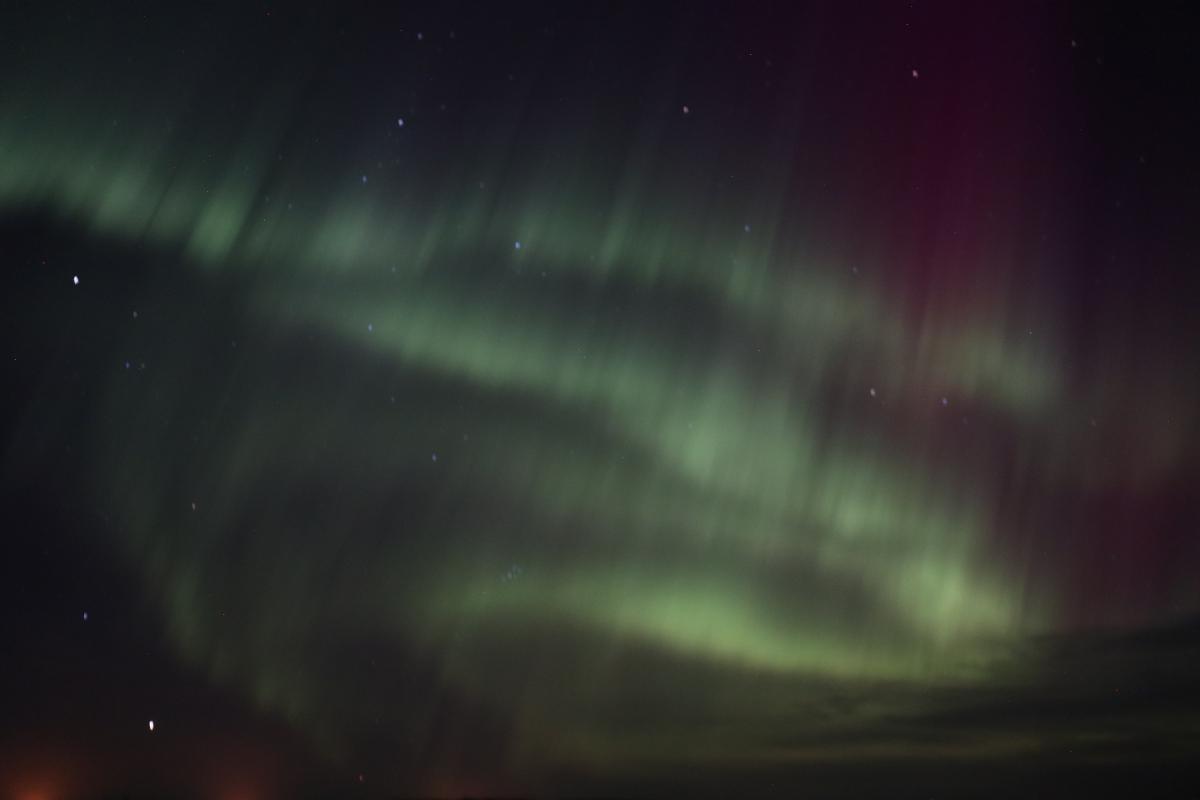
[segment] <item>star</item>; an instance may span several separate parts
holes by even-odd
[[[521,243],[519,240],[514,242],[514,249],[519,250],[521,249]]]
[[[689,114],[690,112],[689,106],[683,104],[682,109],[682,113],[685,115]]]
[[[398,127],[403,127],[405,123],[404,122],[403,118],[398,118],[397,121]]]
[[[919,74],[918,70],[914,68],[913,70],[912,68],[911,74],[914,79],[919,78]]]
[[[79,277],[76,275],[77,276],[73,276],[73,283],[74,285],[78,285],[80,281]]]
[[[155,730],[155,724],[154,720],[149,720],[148,724],[148,728],[151,733]]]

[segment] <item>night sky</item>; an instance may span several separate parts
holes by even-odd
[[[682,796],[1198,796],[1200,751],[1200,155],[1200,60],[1187,4],[878,2],[449,4],[344,6],[6,3],[0,18],[0,796],[26,800],[99,797]]]

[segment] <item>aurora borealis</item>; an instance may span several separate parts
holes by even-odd
[[[1200,544],[1197,534],[1195,143],[1200,132],[1180,19],[1152,9],[1132,20],[1095,6],[876,3],[832,5],[456,5],[332,11],[258,5],[220,9],[21,8],[0,26],[0,221],[6,252],[4,476],[6,707],[0,727],[0,792],[22,797],[520,795],[913,796],[1038,794],[1059,780],[1124,790],[1152,779],[1161,796],[1188,796],[1187,765],[1200,754]]]

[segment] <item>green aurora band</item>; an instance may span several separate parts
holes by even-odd
[[[403,193],[378,178],[383,162],[363,182],[346,163],[313,165],[295,125],[292,99],[277,95],[234,136],[179,131],[119,106],[101,112],[96,99],[40,105],[12,91],[0,106],[0,211],[46,213],[112,247],[149,246],[170,274],[147,284],[127,333],[148,366],[135,377],[117,369],[96,406],[94,492],[182,656],[199,670],[298,725],[334,759],[353,749],[347,733],[381,701],[400,705],[405,728],[418,737],[435,713],[432,700],[341,678],[324,659],[330,642],[389,642],[436,673],[434,680],[507,721],[507,769],[540,760],[599,768],[720,758],[735,764],[909,754],[944,757],[1033,751],[1046,740],[1027,731],[986,733],[954,743],[898,744],[900,730],[840,746],[841,736],[945,703],[964,687],[1022,685],[1036,661],[1022,656],[1033,636],[1067,629],[1070,583],[1033,569],[1021,545],[1061,522],[1049,512],[1051,491],[1097,491],[1131,472],[1149,486],[1186,461],[1194,386],[1178,375],[1142,423],[1120,417],[1129,400],[1121,374],[1161,375],[1128,355],[1089,370],[1069,369],[1051,298],[1029,288],[993,285],[967,301],[909,309],[862,260],[833,263],[774,214],[784,187],[766,184],[749,232],[727,204],[682,189],[666,211],[651,166],[661,145],[652,130],[616,177],[587,173],[587,137],[561,139],[549,166],[506,180],[502,143],[448,175],[416,167]],[[198,328],[231,345],[219,371],[187,332]],[[1121,465],[1105,459],[1097,427],[1123,442]],[[995,475],[1006,457],[1021,463],[1016,490]],[[975,425],[992,432],[947,443],[944,430]],[[757,731],[723,745],[719,731],[740,721]],[[1178,608],[1196,607],[1195,586],[1176,587]],[[500,119],[495,142],[513,141],[519,124]],[[165,291],[166,280],[187,282],[194,295]],[[106,280],[86,274],[81,292]]]

